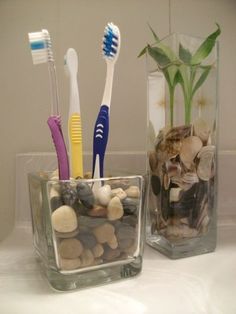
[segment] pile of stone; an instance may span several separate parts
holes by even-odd
[[[51,210],[51,220],[55,242],[55,249],[59,262],[59,268],[64,271],[69,270],[73,270],[108,263],[133,257],[138,248],[139,217],[141,202],[140,190],[136,180],[126,179],[115,180],[111,179],[103,182],[98,189],[93,190],[93,183],[85,180],[64,182],[56,181],[51,184],[49,193]]]

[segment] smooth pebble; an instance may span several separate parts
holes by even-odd
[[[115,230],[114,226],[109,223],[104,223],[104,224],[95,228],[94,229],[93,231],[96,238],[99,243],[105,243],[112,239],[114,234]]]
[[[65,239],[61,241],[58,248],[60,256],[63,258],[71,259],[76,258],[80,256],[83,250],[83,246],[81,242],[78,240],[74,238],[70,238],[72,239]]]
[[[120,219],[123,215],[124,213],[123,206],[119,198],[120,197],[114,196],[110,201],[107,208],[107,216],[109,220],[113,220]]]
[[[107,206],[109,202],[111,199],[111,189],[110,185],[105,185],[101,187],[96,191],[96,199],[98,203],[104,206]]]
[[[117,189],[112,189],[111,192],[111,196],[113,197],[115,196],[119,197],[120,200],[122,200],[126,198],[127,197],[127,193],[121,188],[115,188]]]
[[[131,197],[136,198],[140,197],[140,191],[138,186],[130,186],[129,188],[125,190],[126,193],[128,197]]]
[[[81,255],[80,257],[81,261],[81,266],[84,267],[92,265],[94,261],[94,257],[92,251],[88,249],[85,249]]]
[[[80,232],[77,237],[78,241],[79,239],[81,243],[82,243],[84,248],[88,249],[92,249],[97,243],[97,242],[96,238],[94,234],[89,232]]]
[[[65,205],[63,205],[54,211],[51,216],[52,223],[53,229],[59,232],[71,232],[77,229],[78,223],[76,214],[73,208],[69,206]]]
[[[76,187],[78,197],[83,205],[88,208],[92,210],[95,200],[92,190],[88,184],[84,182],[79,182]]]
[[[92,248],[92,252],[95,258],[101,257],[103,255],[104,251],[104,250],[103,246],[99,243],[98,243]]]
[[[60,261],[60,266],[62,270],[73,270],[79,268],[81,266],[81,262],[80,258],[71,259],[67,259],[61,258]]]

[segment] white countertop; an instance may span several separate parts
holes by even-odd
[[[19,314],[23,313],[38,314],[87,314],[91,313],[102,314],[130,313],[138,314],[145,313],[203,314],[236,314],[236,224],[229,222],[221,222],[218,229],[218,244],[215,252],[198,256],[176,260],[171,260],[146,245],[145,250],[142,274],[134,278],[121,281],[103,286],[63,293],[58,293],[53,291],[42,276],[33,251],[31,229],[27,227],[16,227],[13,232],[0,246],[0,314]]]

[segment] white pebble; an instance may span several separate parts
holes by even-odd
[[[107,216],[109,220],[115,220],[120,219],[123,215],[124,213],[123,206],[119,198],[120,197],[114,196],[110,201],[107,208]]]
[[[98,203],[104,206],[107,206],[109,202],[111,199],[111,189],[110,185],[105,185],[101,187],[96,191],[96,198]]]
[[[121,188],[115,188],[117,189],[112,189],[111,192],[111,196],[113,197],[115,196],[119,197],[120,200],[122,200],[126,198],[127,197],[127,193]]]
[[[129,188],[125,190],[126,193],[128,197],[131,197],[136,198],[140,197],[140,191],[138,186],[130,186]]]
[[[77,217],[75,212],[73,208],[69,206],[65,205],[64,205],[60,207],[53,212],[51,217],[53,229],[59,232],[70,232],[74,231],[77,227],[78,226]]]

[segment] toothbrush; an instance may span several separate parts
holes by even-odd
[[[109,127],[109,119],[112,88],[113,81],[114,67],[117,60],[119,54],[121,41],[120,36],[120,32],[118,27],[112,23],[108,23],[105,28],[103,40],[103,55],[107,65],[107,69],[105,87],[102,101],[99,113],[95,124],[93,142],[93,178],[102,178],[104,173],[104,157],[108,139]],[[97,181],[94,187],[94,191],[101,184]]]
[[[61,126],[61,119],[59,114],[58,105],[59,102],[56,72],[52,50],[52,46],[50,36],[47,30],[44,29],[40,32],[36,32],[28,34],[32,54],[33,64],[48,63],[49,76],[50,80],[52,104],[51,105],[51,115],[47,121],[49,127],[51,131],[52,138],[55,146],[58,161],[59,177],[60,180],[69,180],[69,166],[67,153],[62,131]]]
[[[78,66],[78,59],[76,51],[72,48],[69,48],[65,56],[65,66],[66,72],[69,72],[70,80],[70,103],[68,125],[69,148],[70,154],[70,164],[71,176],[74,178],[83,177],[83,167],[82,134],[81,125],[80,106],[78,86],[77,78]]]

